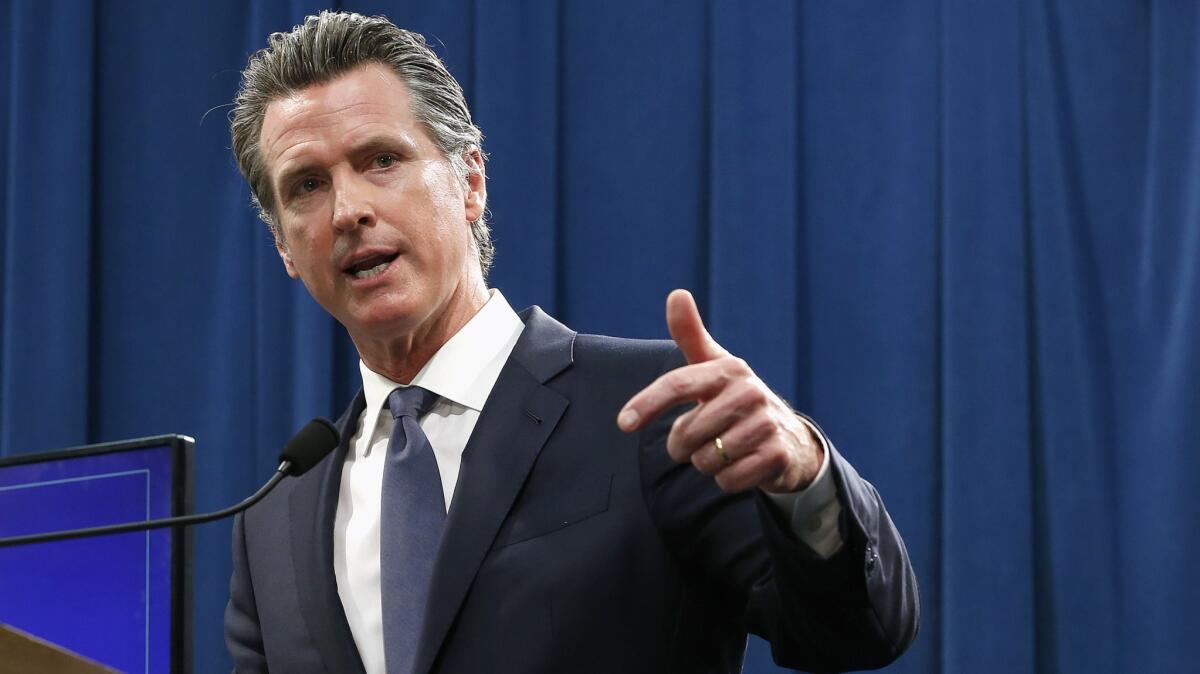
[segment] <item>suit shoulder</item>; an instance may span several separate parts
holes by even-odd
[[[670,340],[658,340],[623,338],[599,335],[579,334],[575,340],[573,357],[576,366],[586,368],[605,367],[620,368],[625,371],[631,370],[641,372],[650,371],[661,372],[683,363],[683,359],[675,343]]]

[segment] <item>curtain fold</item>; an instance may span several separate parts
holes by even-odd
[[[93,404],[93,296],[86,281],[97,272],[91,246],[98,239],[94,217],[93,168],[97,165],[94,108],[94,6],[87,3],[18,3],[7,8],[10,26],[27,28],[43,38],[7,42],[7,117],[5,170],[5,218],[2,279],[4,315],[0,322],[0,363],[8,364],[0,381],[0,446],[11,452],[79,443],[95,426]],[[17,366],[42,353],[53,354],[55,362],[46,369]],[[54,424],[32,425],[26,421],[54,417]],[[79,113],[64,118],[54,112],[68,108]]]

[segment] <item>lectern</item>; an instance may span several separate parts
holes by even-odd
[[[8,626],[0,624],[0,674],[114,674],[116,670],[110,669],[85,658]]]
[[[190,671],[186,529],[165,529],[0,548],[0,622],[122,672],[186,674]],[[0,459],[0,538],[176,516],[189,511],[187,466],[193,442],[182,436],[160,436]],[[35,671],[9,655],[8,646],[0,646],[0,674]]]

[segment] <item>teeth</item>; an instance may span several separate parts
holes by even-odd
[[[373,267],[365,270],[354,272],[354,276],[359,279],[364,279],[372,277],[380,273],[388,266],[389,262],[383,262]]]

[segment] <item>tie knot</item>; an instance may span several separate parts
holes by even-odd
[[[430,409],[439,396],[432,392],[418,386],[398,387],[390,393],[387,400],[388,408],[394,419],[398,420],[402,417],[410,416],[417,420]]]

